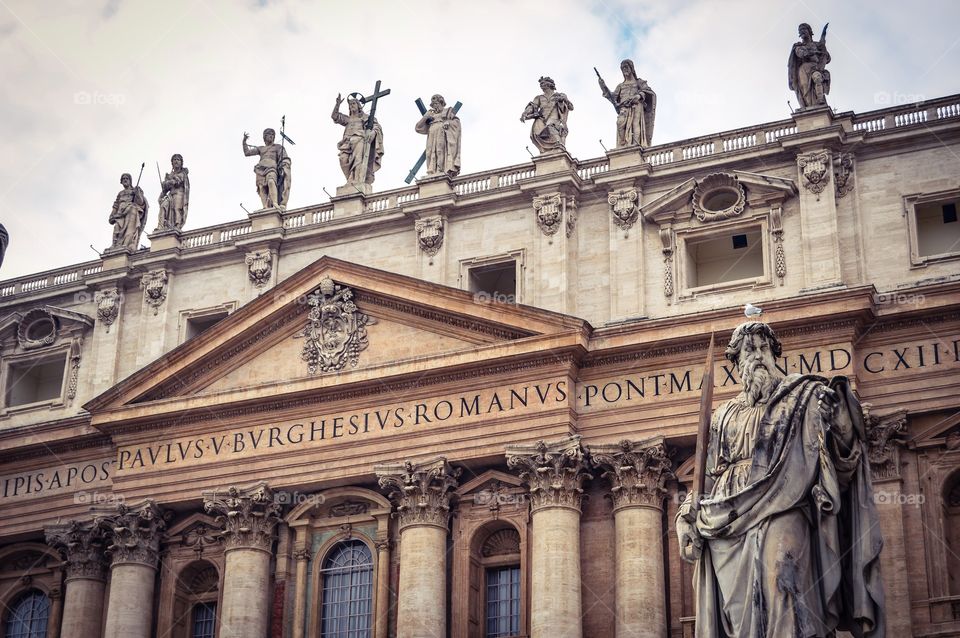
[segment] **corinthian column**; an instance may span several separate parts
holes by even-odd
[[[666,638],[667,631],[662,535],[662,509],[666,480],[672,476],[671,466],[662,437],[636,443],[626,440],[614,445],[596,445],[589,448],[592,464],[603,472],[603,477],[609,480],[614,510],[615,527],[616,599],[616,637],[621,638]]]
[[[538,442],[534,445],[510,446],[506,448],[507,466],[517,470],[520,478],[526,482],[530,491],[531,513],[531,638],[579,638],[582,634],[581,610],[580,539],[580,509],[584,479],[592,478],[585,470],[584,456],[579,435],[556,442]]]
[[[161,535],[166,527],[166,517],[160,508],[150,499],[135,505],[118,504],[115,512],[98,520],[110,535],[111,545],[106,549],[111,558],[111,581],[104,638],[150,638],[153,625],[153,606],[154,590]]]
[[[442,638],[446,637],[446,546],[450,507],[450,493],[456,486],[460,470],[452,467],[441,457],[429,462],[421,463],[386,464],[375,466],[381,488],[386,490],[397,505],[400,537],[400,569],[398,607],[397,638]]]
[[[66,570],[64,603],[60,638],[83,638],[100,635],[103,611],[106,571],[105,545],[102,526],[92,521],[74,521],[45,528],[46,542],[65,556]]]
[[[204,507],[207,512],[217,514],[217,523],[221,525],[225,546],[225,565],[224,570],[220,638],[263,638],[266,634],[270,616],[270,568],[275,529],[279,519],[280,505],[265,482],[260,482],[244,488],[231,487],[225,492],[204,492]]]

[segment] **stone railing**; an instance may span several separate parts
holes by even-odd
[[[252,224],[248,219],[236,222],[231,222],[227,224],[199,229],[182,233],[181,238],[181,246],[186,249],[203,247],[231,241],[250,232],[252,228]]]
[[[881,110],[853,116],[853,129],[870,134],[913,125],[930,123],[946,119],[960,117],[960,94],[947,97],[888,108]]]
[[[16,295],[59,286],[75,282],[81,282],[88,276],[102,271],[102,264],[101,260],[97,260],[76,265],[44,272],[2,282],[0,282],[0,298]]]
[[[297,209],[284,213],[283,218],[283,227],[286,229],[296,229],[326,223],[333,219],[333,205],[329,203],[323,205]]]

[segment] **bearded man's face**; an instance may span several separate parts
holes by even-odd
[[[779,380],[779,373],[776,367],[776,361],[770,344],[764,335],[752,334],[744,338],[738,357],[737,365],[747,400],[750,405],[766,403],[774,391]]]

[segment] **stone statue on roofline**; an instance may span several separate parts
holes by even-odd
[[[832,60],[826,46],[826,34],[828,25],[824,26],[819,42],[813,39],[813,31],[809,24],[803,23],[797,27],[801,40],[792,46],[788,62],[788,87],[794,91],[801,109],[827,105],[826,96],[830,90],[830,72],[824,67]]]
[[[182,230],[185,223],[189,204],[190,188],[188,169],[183,166],[183,157],[178,153],[171,157],[171,170],[161,181],[161,194],[159,198],[159,217],[157,230],[171,229]]]
[[[681,557],[695,564],[696,638],[768,637],[773,638],[833,638],[836,632],[846,630],[859,637],[880,638],[885,635],[884,596],[878,564],[882,545],[870,477],[863,412],[845,376],[828,379],[813,375],[793,374],[783,377],[775,366],[782,347],[768,324],[750,320],[735,329],[724,354],[738,369],[743,391],[713,410],[705,452],[703,498],[696,506],[689,494],[675,518]]]
[[[274,129],[268,128],[263,131],[264,146],[248,146],[249,133],[244,132],[242,144],[244,155],[249,156],[259,155],[260,159],[253,169],[256,175],[256,187],[263,209],[274,208],[285,210],[288,203],[292,179],[291,160],[283,144],[276,143],[276,133]]]
[[[543,76],[538,80],[542,93],[530,101],[520,117],[521,122],[533,120],[530,137],[533,142],[542,153],[565,149],[565,141],[568,133],[567,122],[568,114],[575,108],[565,94],[556,91],[556,84],[551,78]]]
[[[148,204],[142,189],[137,185],[133,185],[131,173],[123,173],[120,180],[123,187],[116,197],[109,218],[109,223],[113,225],[113,237],[111,250],[122,249],[137,250],[140,236],[145,226],[148,209]]]
[[[348,113],[344,114],[339,111],[343,100],[342,95],[338,94],[331,117],[334,122],[344,127],[342,138],[337,145],[340,165],[348,185],[353,185],[362,191],[364,186],[374,184],[375,174],[379,169],[384,151],[382,129],[375,117],[371,118],[364,112],[360,94],[352,93],[347,97]]]
[[[461,124],[454,108],[447,106],[443,96],[436,94],[431,97],[430,107],[415,126],[416,132],[427,136],[426,149],[426,176],[446,174],[451,177],[456,177],[460,171]]]
[[[617,113],[617,148],[635,145],[646,147],[651,146],[656,109],[656,94],[645,80],[638,78],[633,61],[625,58],[620,65],[624,80],[611,92],[597,71],[598,80],[603,96],[612,103]]]

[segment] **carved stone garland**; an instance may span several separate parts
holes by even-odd
[[[611,208],[612,220],[617,227],[626,232],[634,225],[639,217],[639,196],[636,189],[630,188],[609,193],[607,201]]]
[[[375,466],[374,470],[378,477],[380,487],[386,491],[397,506],[396,514],[399,520],[400,529],[414,525],[436,526],[447,530],[449,520],[451,492],[456,488],[461,469],[450,466],[445,458],[441,457],[429,462],[415,464],[409,461],[399,464],[387,464]]]
[[[329,277],[323,277],[319,289],[306,297],[310,307],[306,327],[294,337],[306,339],[300,356],[308,365],[308,373],[338,371],[349,365],[353,367],[357,365],[360,352],[369,347],[366,326],[375,324],[376,320],[361,312],[353,301],[352,289],[335,284]]]
[[[775,205],[771,208],[770,217],[770,230],[775,247],[774,262],[774,270],[780,284],[783,285],[786,273],[787,273],[784,247],[783,240],[782,207],[779,205]]]
[[[415,225],[415,231],[417,235],[418,247],[430,258],[428,263],[433,264],[433,258],[438,253],[442,246],[444,238],[444,222],[442,216],[435,216],[416,220]]]
[[[245,262],[248,268],[248,275],[249,279],[257,288],[261,288],[265,286],[269,283],[272,272],[272,253],[268,250],[257,250],[246,254],[245,258]]]
[[[97,313],[97,317],[106,327],[106,332],[109,333],[110,327],[118,317],[120,302],[120,291],[116,288],[107,288],[95,293],[95,301]]]
[[[674,290],[673,273],[673,256],[675,247],[674,242],[674,235],[671,227],[665,226],[660,228],[659,235],[661,241],[664,260],[664,293],[666,298],[669,303],[672,298]]]
[[[604,471],[602,476],[610,481],[614,510],[631,506],[642,506],[660,509],[666,492],[665,482],[673,476],[671,462],[667,455],[666,447],[661,440],[652,444],[635,443],[627,439],[615,445],[598,445],[590,447],[591,465]]]
[[[141,278],[140,285],[144,292],[144,299],[148,306],[153,308],[154,315],[158,314],[160,306],[164,303],[167,295],[167,287],[168,275],[166,271],[162,269],[149,272]]]
[[[224,539],[225,549],[254,549],[271,552],[275,528],[280,519],[281,506],[271,490],[264,481],[246,487],[229,487],[225,494],[214,491],[204,493],[204,509],[207,513],[216,514],[216,523],[223,527],[218,535]]]
[[[67,579],[86,578],[104,580],[107,565],[104,552],[105,539],[103,526],[94,521],[78,521],[74,520],[67,523],[55,525],[45,529],[46,543],[59,550],[65,557]]]
[[[836,155],[834,161],[834,178],[836,189],[836,195],[838,199],[843,197],[852,190],[852,183],[850,180],[853,174],[854,168],[854,156],[850,153],[845,153],[841,152]]]
[[[830,154],[826,151],[820,151],[799,155],[797,158],[797,163],[803,178],[802,182],[805,188],[817,195],[818,202],[820,195],[826,187],[829,181]]]
[[[530,491],[531,503],[531,511],[549,507],[565,507],[580,510],[584,481],[593,477],[587,472],[584,454],[579,435],[561,441],[553,442],[540,441],[533,445],[507,446],[506,453],[508,467],[517,471],[520,478],[526,482]]]
[[[72,343],[69,356],[70,366],[66,395],[68,399],[75,399],[78,388],[79,372],[83,342],[83,338],[78,338]]]
[[[156,568],[159,555],[159,547],[162,533],[166,529],[169,513],[164,512],[153,500],[147,500],[135,505],[119,504],[116,508],[116,513],[97,518],[97,522],[105,528],[111,542],[106,552],[111,558],[113,565],[125,563],[137,563]]]

